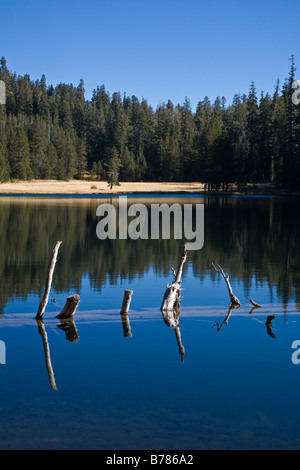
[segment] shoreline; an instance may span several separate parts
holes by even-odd
[[[72,180],[68,181],[48,180],[33,180],[31,181],[21,181],[0,183],[0,197],[19,196],[50,196],[54,197],[69,196],[86,197],[109,196],[127,194],[161,194],[195,194],[221,196],[241,196],[245,195],[268,196],[299,196],[299,193],[289,193],[276,189],[272,184],[264,184],[248,185],[248,189],[241,191],[233,188],[227,191],[208,191],[203,183],[195,182],[184,183],[144,182],[121,182],[119,186],[114,186],[112,190],[108,189],[107,181],[92,181]]]

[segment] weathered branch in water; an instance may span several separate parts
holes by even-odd
[[[79,304],[80,298],[78,294],[74,294],[76,295],[69,296],[63,309],[56,317],[56,318],[61,319],[68,319],[73,317]]]
[[[47,335],[44,324],[42,320],[37,320],[38,327],[39,333],[42,338],[43,343],[46,366],[48,372],[49,378],[50,383],[53,390],[58,390],[57,385],[56,387],[55,377],[51,361],[49,344]]]
[[[42,319],[44,312],[48,302],[50,291],[51,288],[53,275],[57,258],[59,248],[62,242],[63,241],[58,241],[55,246],[54,250],[53,250],[47,277],[45,287],[43,298],[40,302],[37,314],[35,318],[38,320],[38,319]]]
[[[182,279],[181,281],[182,276],[183,266],[185,262],[187,257],[187,253],[186,246],[184,245],[181,258],[178,266],[177,273],[172,267],[172,271],[174,275],[174,280],[170,287],[168,285],[164,295],[163,300],[161,307],[161,311],[167,310],[168,311],[173,311],[176,303],[180,298],[181,294],[181,287]]]
[[[254,302],[252,298],[249,299],[249,300],[254,307],[259,308],[261,307],[261,305],[255,302]]]
[[[226,283],[228,289],[230,300],[231,305],[236,306],[241,306],[241,304],[239,300],[234,294],[231,287],[229,280],[229,275],[224,273],[224,272],[221,266],[219,264],[218,266],[218,270],[214,264],[213,262],[212,264],[213,266],[217,272],[221,273]]]
[[[120,313],[122,322],[123,330],[124,337],[132,337],[131,329],[128,314],[130,306],[132,294],[133,294],[133,290],[125,290],[124,292],[124,296]]]

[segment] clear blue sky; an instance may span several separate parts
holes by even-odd
[[[288,76],[290,65],[289,58],[293,53],[299,69],[296,78],[300,79],[300,0],[209,0],[71,0],[0,0],[0,55],[6,58],[9,69],[22,75],[28,72],[33,80],[39,79],[45,74],[48,85],[63,82],[78,85],[80,78],[84,80],[87,100],[91,98],[93,89],[103,84],[111,94],[116,91],[146,99],[155,108],[161,102],[171,99],[174,104],[183,103],[185,96],[189,98],[193,108],[206,95],[213,101],[218,95],[225,96],[229,103],[237,92],[248,93],[251,80],[255,82],[259,95],[262,90],[272,93],[277,79],[282,82]]]

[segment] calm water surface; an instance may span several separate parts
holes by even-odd
[[[300,449],[300,409],[299,404],[300,366],[292,363],[292,342],[300,339],[300,257],[299,200],[295,198],[178,197],[160,198],[159,202],[205,204],[205,238],[203,250],[189,252],[183,271],[183,287],[179,320],[180,330],[169,327],[159,310],[167,284],[172,282],[171,266],[177,268],[183,244],[182,240],[99,240],[96,235],[96,207],[105,201],[118,205],[118,199],[40,198],[0,198],[0,338],[6,345],[6,364],[0,364],[0,449],[97,449],[114,450],[137,449],[185,450],[210,449]],[[48,304],[42,325],[36,322],[35,317],[43,291],[52,250],[57,240],[62,240]],[[55,316],[62,310],[68,295],[80,294],[80,303],[72,324],[60,322]],[[243,305],[228,313],[229,296],[224,280],[211,266],[219,263],[229,275],[233,290]],[[134,290],[128,319],[121,318],[120,311],[125,288]],[[157,198],[128,198],[128,202],[157,203]],[[249,297],[262,305],[253,311]],[[272,324],[267,328],[267,317],[275,314]]]

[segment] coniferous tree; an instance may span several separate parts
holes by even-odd
[[[111,190],[115,185],[120,185],[119,180],[119,174],[120,168],[122,164],[117,150],[115,146],[110,150],[110,154],[108,162],[106,165],[107,166],[107,170],[106,174],[108,186],[109,186]]]
[[[273,96],[263,93],[258,101],[255,85],[252,81],[248,95],[235,95],[232,103],[228,106],[224,97],[217,97],[213,105],[207,96],[199,102],[194,113],[187,97],[182,105],[174,105],[170,100],[159,105],[155,110],[144,100],[140,101],[136,96],[129,97],[116,92],[110,96],[103,85],[94,89],[92,100],[85,100],[83,80],[76,88],[71,84],[47,85],[45,75],[33,82],[28,74],[22,76],[10,72],[3,56],[0,61],[0,79],[5,82],[7,94],[5,107],[0,106],[0,181],[12,178],[52,178],[65,179],[87,177],[86,172],[94,172],[106,179],[105,170],[112,166],[112,154],[119,159],[118,171],[121,180],[136,181],[152,180],[157,181],[189,181],[196,180],[206,183],[208,188],[227,190],[233,182],[240,188],[246,187],[246,183],[272,182],[282,189],[293,191],[297,190],[300,177],[300,106],[296,106],[291,99],[294,90],[292,86],[296,76],[295,60],[292,55],[290,72],[281,89],[277,83]]]

